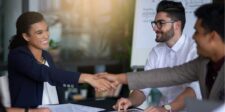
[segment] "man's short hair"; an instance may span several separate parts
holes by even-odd
[[[181,31],[183,31],[185,24],[186,20],[185,15],[185,10],[181,2],[168,1],[164,0],[165,1],[161,1],[158,5],[157,8],[157,13],[162,12],[166,12],[171,19],[176,20],[180,20],[182,24],[181,29]]]
[[[195,12],[195,14],[197,18],[202,20],[201,26],[206,30],[206,34],[208,32],[216,31],[221,37],[223,41],[225,40],[224,37],[224,4],[214,3],[210,3],[212,4],[206,4],[199,7]]]

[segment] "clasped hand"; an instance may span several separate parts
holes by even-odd
[[[119,84],[119,83],[116,78],[115,78],[113,74],[105,73],[99,73],[92,76],[94,77],[90,79],[92,80],[87,82],[91,83],[89,84],[92,85],[94,87],[97,92],[101,92],[110,90],[114,89],[115,90]]]

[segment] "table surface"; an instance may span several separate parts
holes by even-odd
[[[76,104],[84,105],[89,106],[101,108],[106,109],[105,111],[110,111],[114,110],[112,107],[116,102],[118,98],[107,98],[103,99],[89,99],[78,101],[71,102],[71,103]]]

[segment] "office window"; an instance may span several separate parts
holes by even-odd
[[[29,10],[33,10],[41,12],[44,16],[49,26],[50,36],[50,48],[48,49],[57,65],[58,66],[66,70],[88,73],[104,72],[105,71],[112,73],[117,73],[126,72],[130,71],[130,61],[133,26],[135,0],[29,0]],[[75,94],[77,93],[72,93],[77,89],[73,89],[57,88],[63,91],[67,92],[59,92],[60,102],[64,102],[64,100],[69,100],[70,98],[67,93]],[[88,88],[88,93],[87,97],[93,97],[94,89],[84,85],[83,87]],[[129,94],[127,87],[123,87],[121,94],[125,96]]]
[[[3,36],[3,32],[2,34],[3,30],[3,18],[2,20],[3,16],[3,11],[2,13],[3,9],[2,5],[3,6],[2,4],[2,0],[0,0],[0,63],[3,63],[3,41],[4,43],[3,38],[4,40]]]
[[[133,24],[134,8],[134,0],[39,0],[39,11],[43,13],[49,25],[51,42],[49,51],[53,54],[55,62],[63,62],[63,67],[67,66],[67,68],[73,70],[74,66],[97,65],[102,65],[121,63],[129,69],[130,54],[132,35]]]

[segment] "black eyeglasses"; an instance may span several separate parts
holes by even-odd
[[[177,20],[166,21],[164,20],[159,20],[155,21],[152,21],[151,23],[153,30],[157,25],[157,28],[161,29],[163,25],[169,23],[173,23],[177,21]]]

